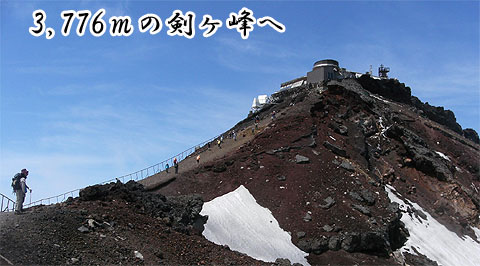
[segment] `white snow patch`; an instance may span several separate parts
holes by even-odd
[[[438,151],[435,151],[439,156],[446,160],[450,161],[450,158],[444,154]]]
[[[419,252],[441,265],[480,265],[480,244],[468,236],[458,237],[455,233],[450,231],[436,220],[427,212],[417,204],[406,199],[402,200],[394,193],[395,189],[391,186],[387,185],[386,190],[391,201],[399,203],[401,209],[404,214],[401,219],[410,233],[410,236],[401,251],[412,253],[412,246]],[[427,217],[426,221],[419,216],[410,215],[406,212],[407,206],[423,212]],[[477,235],[477,239],[480,233],[480,229],[473,229]]]
[[[387,127],[384,126],[383,122],[383,118],[381,117],[379,117],[379,124],[381,128],[381,130],[380,135],[384,137],[386,137],[385,134],[385,133],[391,126],[391,125]],[[379,144],[378,144],[379,146],[381,145]]]
[[[309,254],[302,251],[292,243],[290,235],[280,227],[270,210],[259,205],[255,199],[245,187],[242,185],[236,190],[205,203],[200,214],[209,216],[202,235],[210,241],[220,245],[228,245],[231,249],[244,253],[253,258],[268,262],[273,262],[278,258],[287,258],[293,263],[300,263],[304,265],[309,265],[305,257]]]
[[[476,192],[477,194],[479,192],[477,188],[474,184],[472,181],[471,186]]]
[[[388,101],[379,96],[372,94],[370,94],[370,96],[385,103],[390,103],[390,101]]]

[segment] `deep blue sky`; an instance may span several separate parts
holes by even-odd
[[[0,192],[10,195],[9,179],[24,166],[30,170],[29,183],[34,190],[33,200],[49,196],[132,172],[161,161],[185,149],[224,131],[246,116],[255,95],[274,93],[282,82],[304,75],[316,60],[331,58],[338,60],[341,66],[354,71],[364,72],[383,63],[391,68],[391,75],[412,88],[412,93],[424,101],[453,110],[461,126],[479,130],[479,1],[449,2],[335,1],[257,2],[95,1],[2,1],[0,5],[1,11],[0,46],[0,90],[1,132]],[[59,13],[64,10],[89,10],[94,13],[101,8],[106,8],[105,20],[112,16],[128,15],[133,19],[134,33],[128,37],[112,37],[107,33],[97,39],[88,32],[82,38],[75,35],[76,20],[69,37],[62,36],[60,30],[63,23]],[[136,22],[139,17],[147,13],[156,13],[164,22],[175,9],[196,13],[196,36],[191,40],[177,36],[168,36],[165,23],[160,33],[154,36],[139,32]],[[286,33],[279,33],[269,27],[255,27],[247,40],[243,40],[238,32],[226,28],[225,21],[231,12],[238,12],[243,6],[251,9],[256,17],[271,16],[286,26]],[[47,13],[46,25],[56,30],[56,36],[50,40],[30,35],[27,29],[33,25],[32,11],[42,9]],[[224,25],[211,38],[204,38],[198,25],[205,13],[223,21]]]

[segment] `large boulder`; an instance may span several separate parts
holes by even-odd
[[[309,158],[301,155],[296,154],[298,155],[295,156],[295,160],[297,164],[305,164],[310,162]]]
[[[362,75],[358,80],[362,87],[367,90],[373,93],[398,102],[410,104],[411,90],[408,86],[407,88],[404,83],[400,83],[398,80],[392,79],[383,79],[379,80],[371,78],[369,75]]]
[[[357,79],[363,88],[371,92],[382,96],[391,100],[415,106],[418,109],[428,118],[438,123],[446,126],[457,133],[462,134],[462,128],[457,122],[454,114],[451,110],[446,110],[442,107],[431,106],[428,102],[424,103],[420,101],[417,97],[411,95],[411,89],[398,81],[394,79],[382,79],[380,80],[371,78],[369,75],[363,75]]]
[[[172,196],[168,198],[160,194],[146,192],[141,184],[134,181],[130,181],[124,184],[119,181],[103,185],[96,185],[87,187],[81,190],[79,194],[79,200],[86,201],[108,201],[120,199],[133,203],[132,206],[136,206],[138,212],[145,213],[155,217],[162,218],[166,221],[168,225],[173,227],[176,231],[184,233],[202,233],[207,217],[199,215],[203,206],[203,199],[198,195]]]
[[[113,182],[108,184],[102,185],[97,185],[89,186],[80,190],[79,195],[79,199],[84,201],[101,200],[108,200],[114,197],[120,198],[124,199],[128,201],[134,201],[135,195],[144,192],[144,186],[132,180],[124,184],[117,180],[117,182]]]
[[[319,238],[309,238],[301,239],[297,244],[298,247],[302,250],[308,253],[312,253],[317,254],[317,255],[329,250],[329,238],[325,236],[323,236]]]
[[[359,248],[362,252],[375,254],[381,256],[388,257],[388,255],[391,250],[389,241],[388,236],[383,232],[376,231],[378,232],[370,232],[362,233]]]
[[[397,140],[402,143],[407,153],[408,157],[412,158],[412,163],[416,169],[428,175],[435,177],[442,182],[450,179],[453,177],[452,171],[449,167],[447,162],[438,158],[435,152],[429,149],[425,141],[413,132],[399,125],[392,125],[386,132],[386,136]]]
[[[360,191],[361,196],[367,204],[367,205],[371,206],[375,204],[376,198],[375,193],[367,189],[364,189]]]
[[[325,141],[323,144],[324,147],[330,150],[335,154],[343,157],[348,158],[346,150],[341,148],[338,146],[329,142],[330,141]]]
[[[480,141],[479,136],[475,130],[470,128],[466,128],[468,129],[464,129],[463,132],[464,137],[478,144],[480,144]]]
[[[328,197],[323,200],[326,203],[324,204],[319,204],[319,207],[323,209],[328,209],[332,207],[336,202],[333,198],[329,196],[330,197]]]
[[[446,110],[442,107],[431,106],[428,102],[422,103],[417,97],[411,96],[411,104],[423,112],[424,115],[431,120],[436,122],[447,127],[452,130],[462,135],[462,129],[460,125],[456,122],[456,118],[454,114],[451,110]]]
[[[359,247],[361,242],[361,238],[360,234],[356,233],[350,233],[345,235],[343,241],[342,239],[341,248],[344,250],[348,252],[353,252],[358,251],[358,247]]]

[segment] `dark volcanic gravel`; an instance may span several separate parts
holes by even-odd
[[[0,213],[0,254],[15,264],[62,264],[96,265],[115,264],[154,264],[177,265],[256,265],[265,264],[240,253],[231,251],[226,247],[219,246],[208,241],[191,227],[186,230],[175,229],[175,221],[168,217],[153,217],[151,213],[147,215],[145,206],[136,200],[125,200],[114,196],[107,199],[85,201],[78,199],[72,200],[67,203],[38,207],[27,210],[25,214],[17,215],[10,213]],[[135,257],[136,251],[143,255],[143,260]],[[77,229],[83,226],[89,232],[81,232]],[[0,259],[0,265],[6,263]]]

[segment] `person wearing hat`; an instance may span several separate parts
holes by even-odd
[[[25,198],[26,193],[28,188],[29,189],[31,193],[32,190],[27,186],[26,181],[26,179],[29,173],[27,169],[22,169],[21,172],[16,174],[13,179],[14,183],[14,191],[16,195],[16,200],[15,213],[17,214],[23,212],[23,205]]]
[[[178,174],[178,162],[176,156],[173,161],[174,166],[175,170],[175,174]]]

